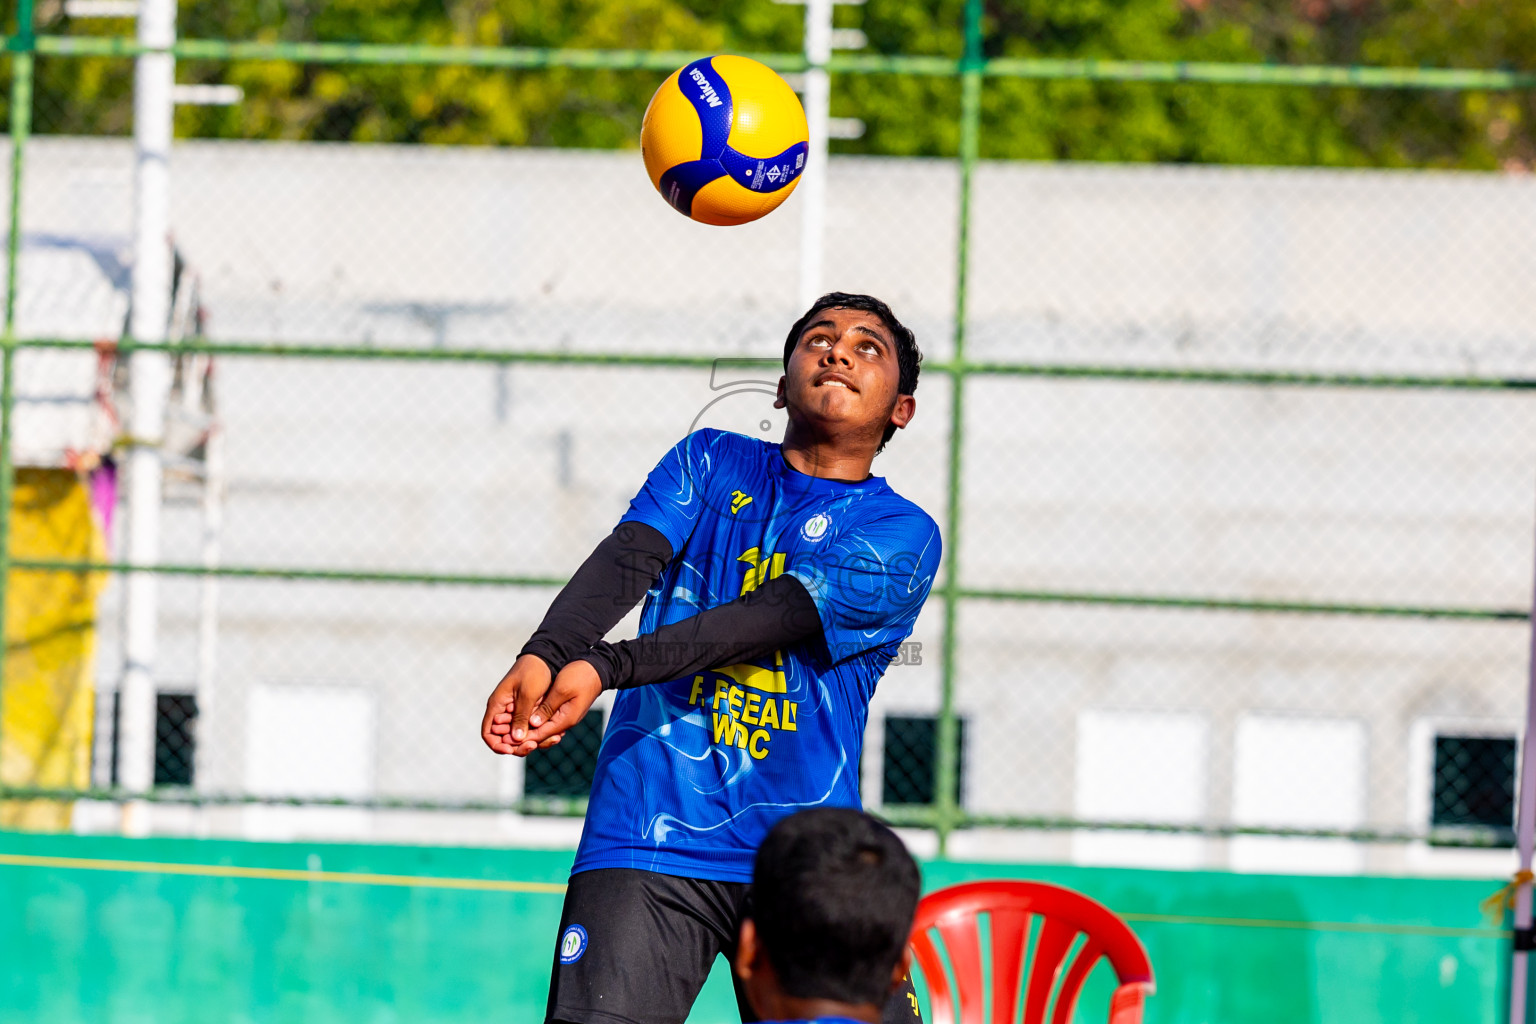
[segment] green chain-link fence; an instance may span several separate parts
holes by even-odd
[[[917,417],[875,468],[942,523],[947,557],[927,610],[873,703],[862,774],[866,801],[894,822],[932,830],[955,852],[1167,865],[1433,867],[1441,845],[1507,845],[1525,666],[1536,466],[1535,341],[1536,184],[1517,175],[982,161],[986,115],[1025,83],[1147,83],[1146,88],[1324,87],[1417,92],[1531,89],[1536,75],[1496,71],[1063,61],[983,56],[979,5],[971,3],[961,57],[838,54],[831,65],[843,90],[952,88],[956,157],[835,156],[828,172],[826,286],[882,294],[916,330],[926,353]],[[476,736],[482,701],[565,577],[613,523],[653,462],[688,429],[708,424],[773,437],[784,421],[769,399],[782,332],[794,317],[798,224],[792,211],[722,232],[679,219],[652,192],[634,151],[230,140],[216,111],[179,120],[170,199],[184,338],[165,345],[175,363],[160,566],[133,566],[110,554],[99,616],[91,786],[77,791],[9,783],[0,796],[77,798],[76,827],[109,827],[119,800],[113,692],[122,669],[121,582],[129,571],[159,575],[155,827],[264,835],[550,836],[531,813],[580,813],[602,727],[597,713],[556,750],[524,762],[489,757]],[[87,67],[104,82],[127,82],[136,43],[104,36],[31,34],[9,36],[13,150],[0,523],[11,509],[13,466],[58,465],[60,455],[29,446],[35,425],[81,396],[49,393],[50,380],[98,380],[84,410],[123,447],[127,284],[134,152],[105,85],[97,112],[32,99],[40,63]],[[444,90],[553,81],[577,105],[601,106],[616,75],[656,80],[695,53],[179,41],[171,51],[203,77],[324,74],[337,95],[366,94],[379,76],[458,72]],[[79,560],[21,558],[9,578],[80,572]],[[793,76],[805,59],[780,52],[763,58]]]

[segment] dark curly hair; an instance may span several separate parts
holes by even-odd
[[[853,293],[831,292],[820,297],[791,327],[785,343],[783,361],[786,370],[791,355],[803,331],[824,310],[837,308],[858,310],[872,314],[879,319],[894,338],[899,369],[898,394],[914,395],[918,382],[922,357],[913,332],[899,321],[886,303],[870,295]],[[887,423],[879,450],[882,450],[898,428]]]

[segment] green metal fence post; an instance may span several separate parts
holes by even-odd
[[[947,493],[947,538],[945,561],[943,649],[940,704],[937,735],[937,769],[935,775],[935,817],[940,855],[947,853],[948,836],[960,817],[956,794],[959,772],[958,725],[954,709],[958,603],[960,599],[960,526],[965,378],[965,344],[972,177],[978,149],[982,71],[981,0],[967,0],[966,11],[959,151],[960,183],[953,347]]]
[[[25,144],[30,130],[33,76],[33,0],[19,0],[17,11],[19,49],[14,53],[10,113],[11,154],[10,219],[8,236],[4,331],[0,338],[0,710],[3,710],[5,645],[3,632],[10,565],[9,531],[14,489],[14,476],[11,448],[16,338],[15,326],[20,238],[21,186]],[[3,717],[0,717],[0,743],[3,743]]]

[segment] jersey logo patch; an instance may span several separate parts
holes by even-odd
[[[763,554],[759,547],[754,546],[736,557],[736,561],[746,563],[750,568],[746,569],[739,595],[743,596],[756,589],[768,580],[777,578],[783,574],[786,558],[785,553]]]
[[[740,490],[732,490],[731,511],[733,515],[740,511],[741,508],[753,501],[752,496],[746,494]]]
[[[816,541],[825,535],[831,524],[830,518],[825,513],[818,513],[805,521],[801,528],[801,536],[809,541]]]
[[[559,961],[563,964],[572,964],[579,960],[585,952],[588,945],[588,935],[585,929],[580,924],[571,924],[562,934],[559,950]]]

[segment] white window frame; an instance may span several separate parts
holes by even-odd
[[[256,793],[269,789],[253,784],[252,777],[257,771],[259,755],[252,749],[254,717],[250,705],[258,691],[269,693],[320,691],[362,698],[369,719],[362,729],[367,759],[365,778],[361,785],[346,787],[354,792],[340,793],[295,791],[293,795],[370,797],[376,792],[381,747],[383,694],[377,688],[355,682],[303,678],[259,680],[245,690],[242,780],[247,790]],[[307,839],[362,840],[372,838],[377,812],[363,807],[259,805],[243,808],[243,831],[248,839],[293,842]],[[270,790],[265,795],[282,796],[287,794]]]
[[[1213,727],[1209,714],[1199,710],[1098,707],[1079,708],[1074,725],[1073,814],[1084,815],[1089,769],[1084,750],[1084,720],[1089,718],[1133,720],[1152,728],[1159,718],[1167,722],[1176,720],[1194,727],[1197,755],[1195,759],[1197,774],[1192,814],[1157,811],[1143,814],[1133,810],[1112,817],[1160,823],[1198,825],[1208,817],[1212,767]],[[1206,836],[1198,833],[1170,833],[1077,829],[1072,832],[1071,863],[1089,866],[1145,867],[1169,870],[1196,870],[1208,868],[1211,846]]]
[[[1236,718],[1233,731],[1231,776],[1233,819],[1237,825],[1266,825],[1329,828],[1358,828],[1364,825],[1369,814],[1370,794],[1371,728],[1368,720],[1355,716],[1253,710],[1240,713]],[[1323,725],[1345,725],[1358,733],[1359,774],[1355,781],[1358,804],[1348,816],[1350,820],[1327,823],[1264,821],[1239,812],[1238,765],[1242,751],[1239,739],[1244,721],[1259,723],[1265,720]],[[1242,873],[1326,874],[1357,874],[1364,868],[1366,852],[1363,845],[1347,839],[1333,839],[1240,835],[1229,839],[1227,855],[1230,869]]]

